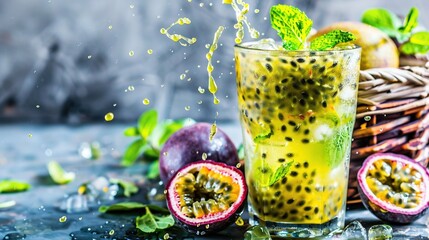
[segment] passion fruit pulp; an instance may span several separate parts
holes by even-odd
[[[189,230],[209,233],[210,232],[221,230],[231,224],[238,218],[242,211],[247,194],[247,188],[243,173],[238,168],[209,160],[201,160],[187,165],[180,169],[173,177],[167,185],[166,192],[167,205],[173,216]]]
[[[403,155],[388,153],[378,153],[370,156],[366,159],[358,173],[358,187],[361,199],[366,208],[380,219],[389,222],[406,224],[414,221],[421,217],[426,213],[429,206],[429,173],[428,169],[411,159]]]

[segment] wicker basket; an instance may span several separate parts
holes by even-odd
[[[348,192],[348,203],[351,204],[360,202],[359,195],[357,189],[357,172],[361,166],[364,159],[371,154],[378,152],[392,152],[406,155],[427,166],[429,157],[429,114],[425,114],[429,111],[429,61],[425,67],[380,68],[361,71],[358,96],[358,103],[356,121],[353,138],[350,167],[349,185]]]

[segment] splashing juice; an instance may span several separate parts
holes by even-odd
[[[250,223],[268,226],[272,235],[292,237],[302,236],[309,237],[325,235],[344,226],[350,145],[355,116],[360,57],[360,48],[352,47],[327,51],[287,51],[264,44],[254,42],[235,46],[236,75],[240,120],[244,137],[246,179],[249,189],[249,201]]]

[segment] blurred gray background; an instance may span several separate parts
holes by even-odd
[[[163,118],[191,117],[201,121],[237,121],[233,54],[235,14],[231,6],[221,4],[222,0],[146,0],[140,1],[118,0],[89,1],[81,0],[18,0],[12,1],[0,0],[0,121],[4,123],[17,121],[50,123],[55,122],[77,123],[103,121],[105,113],[112,112],[115,116],[114,121],[135,121],[142,112],[155,107]],[[429,27],[429,1],[425,0],[299,0],[295,1],[247,0],[251,7],[248,17],[255,28],[265,37],[278,38],[270,26],[268,12],[271,5],[281,3],[290,4],[303,9],[312,20],[316,29],[336,21],[359,21],[362,14],[367,8],[382,7],[404,16],[413,5],[420,9],[420,23]],[[214,106],[212,96],[207,90],[206,45],[212,42],[214,32],[221,25],[226,26],[218,50],[214,55],[213,64],[215,68],[213,73],[219,88],[218,97],[222,102]],[[197,42],[186,48],[160,34],[160,28],[166,28],[180,17],[187,17],[193,22],[189,25],[175,26],[169,32],[197,38]],[[198,90],[199,86],[207,91],[203,95]],[[142,102],[146,97],[150,102],[147,106]],[[153,54],[147,54],[149,49],[153,50]],[[250,39],[246,31],[246,40]]]

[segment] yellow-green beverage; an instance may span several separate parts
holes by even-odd
[[[344,226],[345,209],[351,136],[355,117],[360,57],[360,47],[346,47],[328,51],[291,51],[258,49],[254,42],[235,46],[236,75],[240,120],[244,139],[246,180],[249,188],[248,200],[251,224],[267,225],[272,234],[282,236],[303,236],[308,237],[324,235]]]

